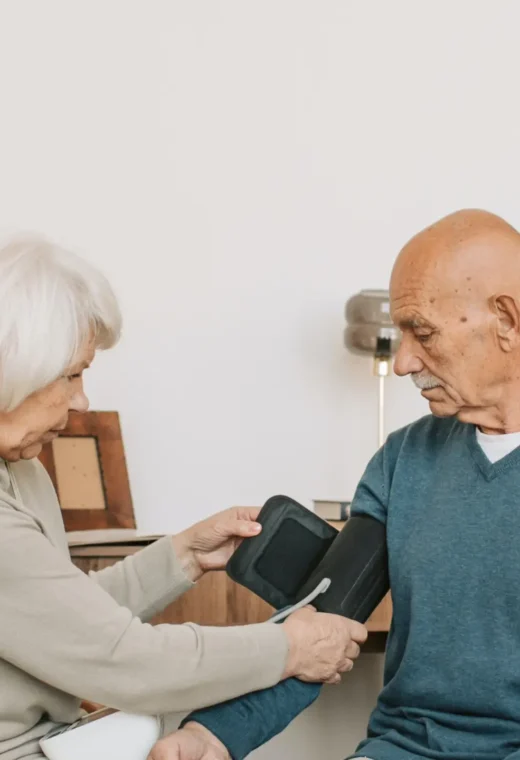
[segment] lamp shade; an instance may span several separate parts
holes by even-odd
[[[345,314],[347,325],[344,331],[344,342],[349,351],[355,354],[376,356],[382,353],[389,357],[393,356],[397,352],[401,338],[400,330],[393,324],[390,315],[389,294],[387,290],[366,290],[361,291],[350,298],[346,303]]]

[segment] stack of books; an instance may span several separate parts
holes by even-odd
[[[314,513],[326,521],[346,521],[350,516],[351,501],[321,500],[313,500]]]

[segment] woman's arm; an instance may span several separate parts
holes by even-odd
[[[178,557],[174,547],[174,539],[170,536],[166,536],[112,566],[97,572],[89,573],[90,577],[106,591],[121,605],[127,608],[143,621],[148,621],[186,591],[193,587],[195,578],[192,568]]]
[[[288,639],[281,627],[269,624],[224,628],[202,628],[192,624],[151,626],[143,623],[77,568],[50,543],[30,516],[0,502],[0,600],[1,620],[0,657],[54,687],[87,700],[131,712],[154,714],[185,711],[202,707],[277,683],[283,675],[287,659]]]
[[[148,620],[192,586],[205,571],[224,569],[228,560],[242,539],[257,535],[261,528],[256,522],[259,508],[231,508],[216,514],[171,537],[166,537],[110,568],[90,576],[122,605],[129,609],[142,620]]]

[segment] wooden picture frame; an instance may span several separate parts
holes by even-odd
[[[71,413],[68,424],[58,438],[44,446],[39,458],[45,467],[54,485],[60,503],[66,530],[73,531],[118,528],[136,528],[118,412],[91,411],[83,414]]]

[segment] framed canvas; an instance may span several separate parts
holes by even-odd
[[[68,424],[59,437],[44,446],[39,458],[47,470],[56,490],[67,531],[93,530],[115,528],[136,528],[118,412],[92,412],[81,414],[71,413]]]

